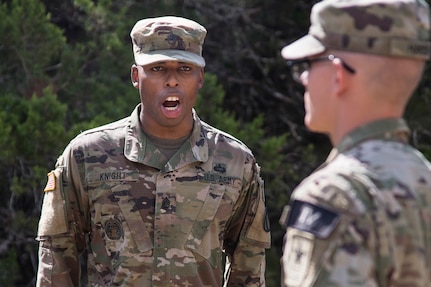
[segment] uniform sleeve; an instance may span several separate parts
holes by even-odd
[[[284,241],[282,262],[282,286],[289,287],[328,286],[341,287],[358,286],[381,286],[377,274],[377,268],[383,267],[386,263],[382,261],[382,266],[378,267],[374,264],[378,261],[378,254],[388,246],[388,242],[381,241],[378,248],[376,241],[379,236],[376,231],[376,226],[384,226],[384,215],[375,213],[375,200],[366,187],[348,177],[333,175],[327,176],[315,176],[301,184],[293,193],[287,219],[282,221],[286,229]],[[381,239],[385,236],[383,230]]]
[[[48,174],[48,180],[44,192],[44,196],[41,214],[39,222],[37,241],[39,241],[39,262],[36,286],[79,286],[80,276],[80,267],[79,256],[85,248],[84,224],[81,216],[84,212],[77,207],[81,206],[76,185],[72,179],[72,174],[76,171],[71,163],[69,148],[67,148],[64,153],[57,161],[55,170]]]
[[[252,179],[247,185],[244,193],[240,196],[244,197],[239,201],[240,209],[235,212],[234,217],[230,224],[230,229],[228,232],[228,236],[225,241],[225,246],[228,256],[228,261],[230,274],[227,275],[227,286],[265,286],[265,249],[270,247],[270,239],[269,224],[266,212],[263,182],[259,174],[258,166],[255,164]]]

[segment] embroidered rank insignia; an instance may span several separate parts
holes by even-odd
[[[54,171],[50,171],[52,172],[48,173],[48,180],[46,186],[44,190],[46,192],[54,191],[56,188],[56,177]]]

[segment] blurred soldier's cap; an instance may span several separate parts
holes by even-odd
[[[324,0],[314,5],[311,12],[310,19],[311,24],[308,34],[282,49],[281,53],[284,59],[294,60],[308,57],[322,53],[327,49],[349,51],[353,52],[422,59],[428,59],[430,55],[430,17],[428,4],[422,0]]]
[[[196,22],[185,18],[172,16],[161,17],[144,19],[137,22],[133,28],[130,34],[132,40],[135,63],[138,65],[145,65],[161,61],[180,61],[194,64],[200,67],[205,67],[205,61],[202,55],[202,46],[207,32],[205,28]]]

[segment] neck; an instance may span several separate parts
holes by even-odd
[[[403,112],[399,110],[389,109],[385,109],[381,105],[380,108],[370,108],[366,110],[361,111],[353,109],[343,109],[348,111],[338,119],[341,119],[337,121],[338,124],[333,131],[329,133],[329,136],[333,146],[337,146],[342,139],[348,134],[357,128],[361,126],[378,120],[390,118],[402,118]]]
[[[162,126],[150,120],[143,120],[142,115],[140,118],[140,126],[144,133],[153,137],[161,139],[173,140],[188,137],[192,133],[194,122],[193,118],[191,117],[182,121],[182,122],[176,125],[168,126]]]

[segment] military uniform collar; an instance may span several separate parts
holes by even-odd
[[[139,121],[139,115],[141,108],[141,103],[134,110],[129,118],[126,128],[124,154],[127,159],[131,161],[143,164],[162,170],[171,170],[196,161],[204,162],[208,160],[208,144],[205,136],[202,130],[202,124],[194,109],[192,110],[194,123],[192,132],[188,140],[184,143],[173,157],[168,161],[162,153],[151,143],[142,130]]]
[[[357,128],[352,131],[342,139],[338,145],[331,151],[326,161],[327,162],[331,161],[340,153],[342,153],[350,149],[355,146],[359,143],[366,140],[372,139],[391,140],[395,141],[399,141],[407,143],[410,132],[410,130],[406,123],[404,119],[400,118],[391,118],[389,119],[385,119],[374,121],[370,123],[364,125]]]

